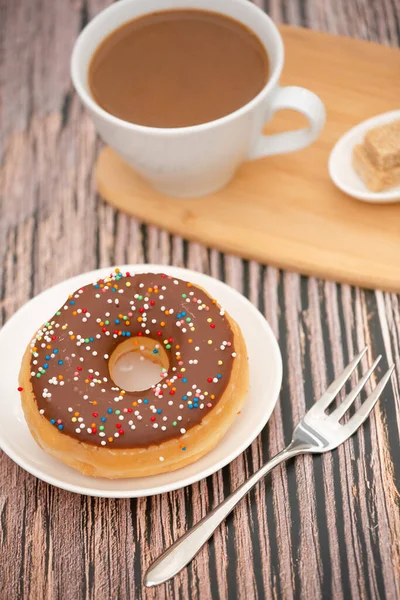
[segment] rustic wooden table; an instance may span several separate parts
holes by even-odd
[[[284,377],[280,400],[267,427],[246,452],[227,467],[206,480],[173,493],[137,500],[108,500],[82,497],[51,487],[24,472],[2,453],[0,457],[0,599],[112,599],[137,598],[228,599],[279,598],[392,599],[400,597],[400,518],[398,486],[400,479],[400,312],[399,297],[303,277],[222,254],[138,222],[113,210],[96,196],[92,169],[100,146],[91,123],[73,91],[69,76],[69,57],[76,36],[87,20],[108,4],[108,0],[0,0],[1,127],[0,318],[3,323],[29,298],[60,280],[86,270],[112,264],[150,262],[188,266],[223,279],[249,297],[266,316],[277,335],[284,358]],[[393,360],[398,372],[366,427],[336,452],[318,458],[302,457],[277,469],[246,498],[187,570],[166,585],[148,591],[142,587],[142,576],[149,562],[289,440],[293,425],[354,353],[366,343],[370,343],[370,358],[382,352],[381,373]],[[398,0],[292,0],[266,0],[266,9],[275,20],[370,39],[394,46],[400,43],[400,5]]]

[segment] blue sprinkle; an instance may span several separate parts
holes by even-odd
[[[60,366],[64,363],[63,362],[62,360],[59,360],[58,363]]]
[[[194,405],[194,408],[198,408],[198,404],[196,402]]]
[[[55,419],[51,419],[50,422],[51,424],[55,424],[56,423]]]
[[[195,397],[194,398],[194,402],[198,402],[199,398]]]
[[[96,284],[94,287],[97,289],[101,288],[100,287],[99,284]]]
[[[71,300],[70,303],[70,305],[75,305],[75,301],[73,300]]]
[[[161,409],[157,409],[157,413],[160,414],[162,413],[162,410]]]
[[[49,366],[46,362],[43,366],[44,369],[48,369],[48,365]]]
[[[46,355],[45,358],[46,360],[50,360],[51,359],[50,355]]]
[[[187,383],[187,378],[186,377],[182,379],[182,382]]]
[[[191,405],[190,403],[188,406],[189,409],[192,409],[193,407],[192,403]]]
[[[108,408],[107,411],[110,415],[113,411],[112,408]]]
[[[65,427],[64,426],[63,424],[59,424],[58,427],[59,430],[61,430]]]
[[[58,354],[59,350],[58,349],[54,349],[53,352],[54,354]]]
[[[106,417],[101,417],[101,421],[104,422],[106,422],[107,418],[106,420]]]
[[[89,338],[90,342],[94,342],[94,337],[91,337]]]
[[[127,333],[123,331],[121,334],[124,338],[126,334]]]
[[[186,312],[182,312],[181,314],[183,318],[184,317],[186,316]]]
[[[156,349],[154,349],[153,352],[153,354],[158,354],[158,350]]]
[[[221,379],[222,377],[221,373],[220,375],[219,373],[217,376],[218,379]]]
[[[184,395],[182,398],[182,400],[186,401],[188,397],[186,396],[188,395]]]
[[[148,399],[144,399],[143,402],[144,404],[148,404]]]
[[[185,451],[186,451],[186,446],[182,447],[182,450]]]
[[[131,333],[130,332],[126,332],[126,336],[129,337],[131,336]]]
[[[119,324],[120,322],[120,320],[119,319],[115,319],[115,324]]]

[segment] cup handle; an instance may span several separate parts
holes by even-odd
[[[300,130],[271,135],[261,135],[249,157],[251,159],[256,159],[262,157],[286,153],[301,149],[311,144],[319,135],[325,123],[325,108],[322,102],[318,96],[309,90],[295,86],[279,87],[274,91],[272,96],[268,100],[268,120],[272,117],[275,112],[282,109],[290,109],[295,110],[303,114],[309,120],[309,126]]]

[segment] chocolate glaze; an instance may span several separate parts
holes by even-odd
[[[31,380],[38,407],[44,417],[59,429],[60,433],[88,443],[113,448],[144,447],[178,437],[195,425],[217,404],[229,381],[234,358],[233,333],[222,309],[204,292],[190,283],[160,274],[122,274],[117,271],[108,278],[77,290],[43,328],[38,332],[31,345]],[[111,379],[108,368],[108,359],[116,347],[131,336],[140,335],[151,338],[166,349],[170,363],[168,371],[159,385],[143,392],[122,392]]]

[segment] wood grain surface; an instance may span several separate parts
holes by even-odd
[[[400,50],[373,43],[285,25],[280,27],[285,49],[285,63],[281,80],[282,85],[296,84],[316,92],[326,106],[327,120],[320,137],[309,147],[301,151],[246,162],[238,170],[232,182],[222,190],[202,198],[184,199],[167,197],[155,191],[110,148],[103,148],[96,163],[96,184],[100,195],[116,208],[132,216],[175,233],[185,232],[187,238],[239,256],[305,274],[374,289],[400,293],[400,262],[392,259],[400,253],[400,204],[367,204],[347,196],[334,185],[329,176],[327,165],[332,148],[345,132],[367,118],[398,108],[400,95]],[[303,125],[304,117],[293,111],[278,111],[263,129],[267,135],[299,129]]]
[[[399,498],[400,466],[399,438],[400,426],[400,296],[368,291],[289,273],[220,253],[125,216],[99,200],[94,189],[93,169],[100,147],[92,125],[73,92],[69,76],[69,57],[73,43],[82,26],[107,4],[109,0],[0,0],[1,217],[0,222],[0,316],[2,323],[33,295],[66,277],[100,266],[122,263],[153,262],[186,266],[221,278],[246,295],[264,313],[277,335],[284,359],[284,379],[279,403],[267,427],[244,454],[214,476],[177,492],[138,500],[107,500],[83,497],[56,489],[27,474],[3,454],[0,458],[0,599],[22,599],[230,599],[395,599],[400,597],[400,521]],[[378,376],[394,361],[398,371],[370,420],[356,436],[333,453],[319,457],[302,457],[273,471],[240,505],[186,571],[167,584],[151,590],[143,589],[142,576],[149,562],[289,440],[293,425],[355,352],[367,342],[371,345],[368,359],[383,354]],[[400,5],[398,0],[271,0],[263,6],[275,20],[377,41],[395,47],[400,42]]]

